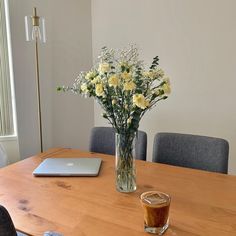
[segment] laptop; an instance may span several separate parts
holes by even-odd
[[[99,172],[102,160],[101,158],[47,158],[33,171],[33,175],[36,176],[97,176]]]

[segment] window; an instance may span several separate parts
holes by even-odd
[[[15,134],[14,123],[13,103],[12,94],[13,89],[12,88],[11,77],[10,56],[9,58],[10,52],[10,48],[8,42],[8,31],[7,24],[8,26],[7,15],[7,11],[5,11],[7,2],[8,1],[0,0],[0,136],[9,136]]]

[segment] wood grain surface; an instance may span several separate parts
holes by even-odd
[[[42,236],[45,231],[51,230],[59,232],[66,236],[130,236],[149,235],[143,231],[143,212],[138,198],[143,191],[156,190],[168,193],[172,199],[170,210],[170,226],[165,235],[170,236],[194,236],[198,235],[211,236],[236,236],[236,176],[208,172],[141,161],[136,161],[137,173],[137,191],[130,194],[118,193],[115,188],[114,163],[114,156],[85,152],[78,150],[57,148],[8,166],[0,170],[0,203],[8,209],[18,230],[36,236]],[[48,157],[101,157],[103,161],[99,176],[95,177],[34,177],[31,172],[38,166],[41,161]]]

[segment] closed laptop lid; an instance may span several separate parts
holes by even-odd
[[[38,176],[97,176],[102,162],[101,158],[47,158],[33,171],[33,175]]]

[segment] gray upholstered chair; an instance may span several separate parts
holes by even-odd
[[[94,152],[102,153],[106,154],[115,155],[115,132],[113,128],[109,127],[94,127],[91,132],[90,141],[89,151]],[[136,159],[142,160],[146,160],[147,139],[147,134],[143,131],[138,131],[138,133],[136,141],[135,151]]]
[[[153,150],[153,162],[155,162],[191,168],[205,170],[214,172],[227,173],[228,171],[228,161],[229,145],[227,141],[223,139],[203,136],[186,134],[170,133],[157,133],[154,139]]]

